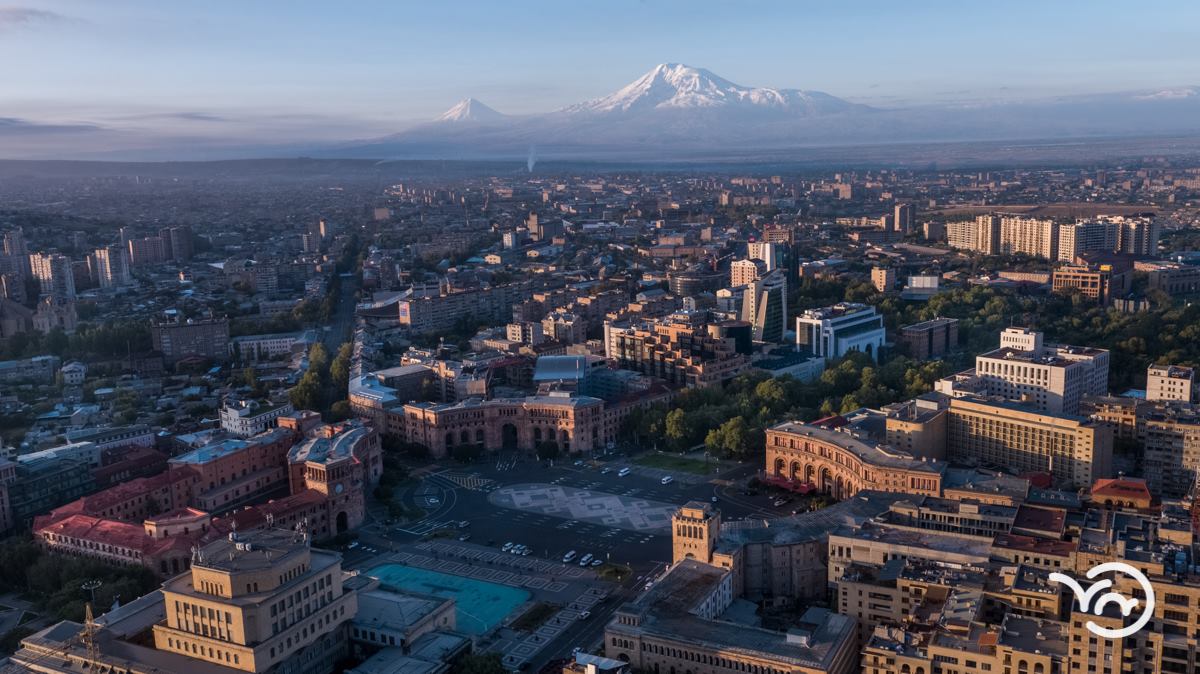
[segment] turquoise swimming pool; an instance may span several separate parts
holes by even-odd
[[[525,590],[504,585],[397,564],[385,564],[371,569],[367,574],[379,579],[384,584],[398,588],[456,600],[457,626],[458,631],[473,634],[481,634],[493,628],[511,612],[530,598],[530,593]]]

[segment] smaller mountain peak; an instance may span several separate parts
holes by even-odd
[[[446,122],[485,121],[499,119],[504,117],[504,115],[476,99],[469,97],[462,100],[436,118],[435,121]]]

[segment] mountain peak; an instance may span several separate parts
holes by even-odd
[[[474,98],[467,97],[436,118],[436,122],[478,122],[498,120],[506,116]]]
[[[625,87],[607,96],[566,108],[565,112],[600,113],[633,113],[653,110],[676,109],[717,109],[772,110],[814,115],[843,111],[852,108],[852,104],[824,93],[789,89],[754,88],[739,85],[716,75],[707,69],[690,66],[686,64],[669,62],[659,64]]]

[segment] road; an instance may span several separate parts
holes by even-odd
[[[359,286],[359,280],[357,274],[341,275],[340,282],[340,289],[335,311],[324,333],[323,340],[331,358],[335,356],[342,343],[351,339],[354,325],[355,295]]]

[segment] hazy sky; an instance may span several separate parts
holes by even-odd
[[[468,95],[509,114],[544,111],[611,92],[662,61],[703,66],[739,84],[814,89],[877,106],[1016,98],[1200,84],[1200,50],[1196,46],[1200,2],[1013,1],[887,2],[669,2],[647,1],[463,2],[208,0],[19,0],[0,7],[0,127],[27,123],[166,130],[181,136],[209,134],[217,129],[261,129],[266,139],[301,133],[331,138],[364,137],[397,130],[414,120],[429,119]]]

